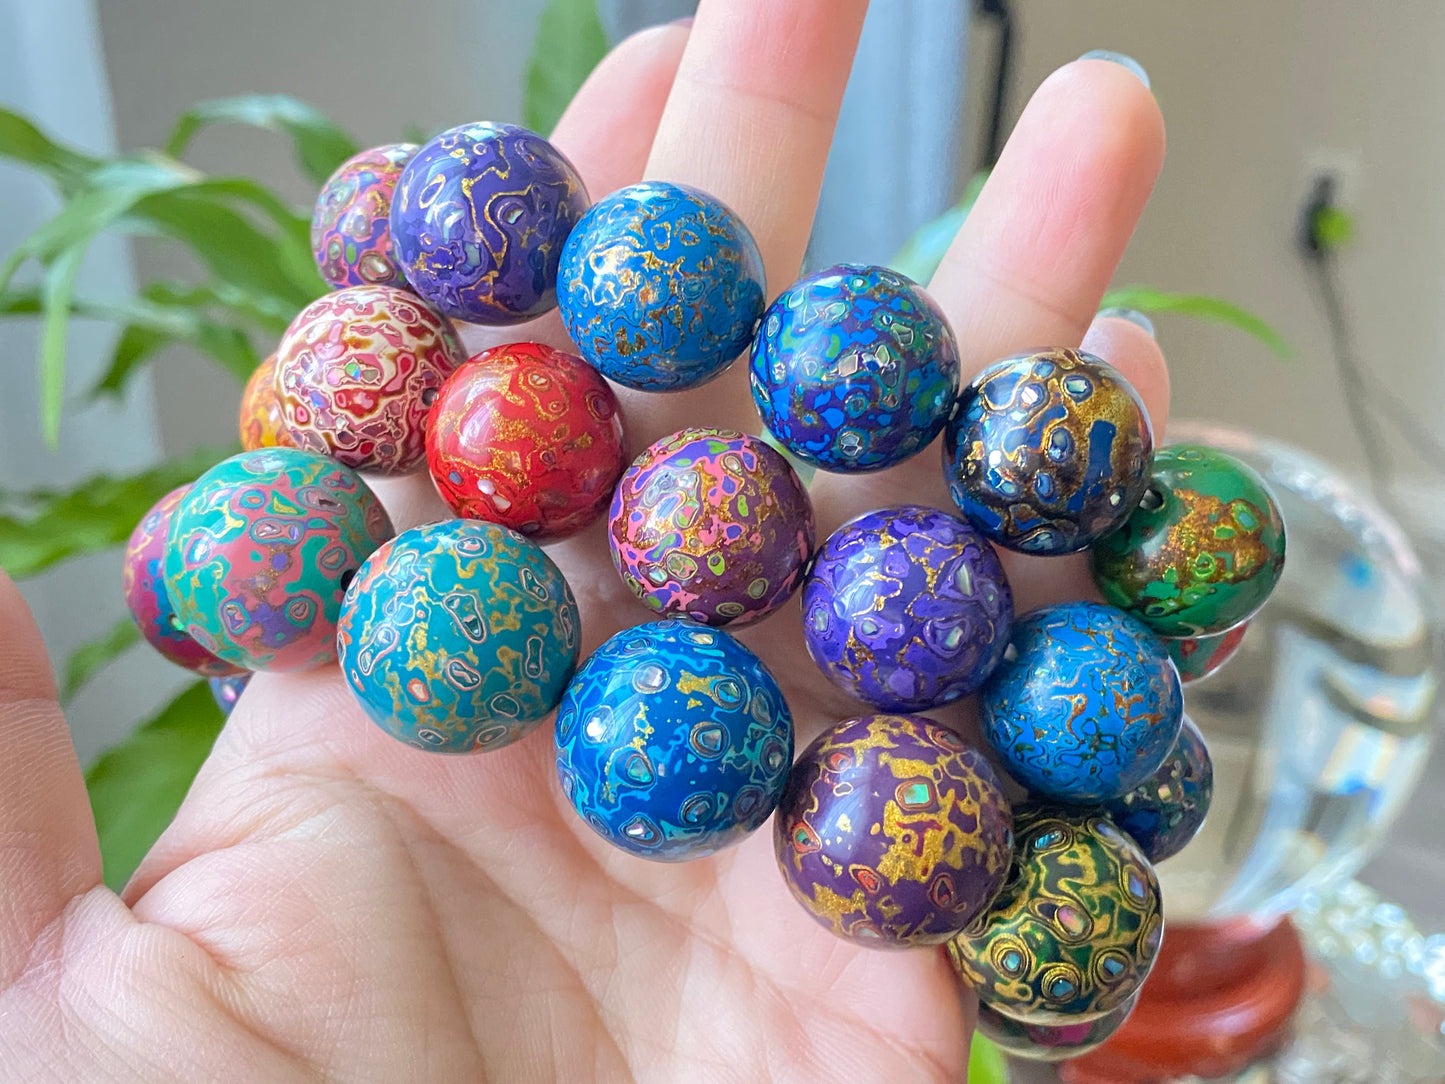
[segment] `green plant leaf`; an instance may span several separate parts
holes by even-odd
[[[221,459],[240,449],[236,447],[203,449],[135,474],[119,477],[104,475],[93,476],[66,490],[46,489],[23,492],[0,490],[0,566],[14,578],[29,577],[65,559],[121,545],[150,506],[172,488],[190,482]]]
[[[1008,1084],[1009,1077],[1006,1059],[998,1047],[985,1037],[975,1032],[971,1044],[969,1063],[966,1079],[971,1084]]]
[[[1252,336],[1282,359],[1290,359],[1294,352],[1281,335],[1261,317],[1231,302],[1209,296],[1161,291],[1148,286],[1133,285],[1109,290],[1100,304],[1101,308],[1118,307],[1135,309],[1142,312],[1169,312],[1232,326]]]
[[[87,176],[100,166],[102,160],[56,143],[23,115],[0,107],[0,156],[35,168],[44,173],[67,195],[79,189]]]
[[[523,117],[526,127],[540,133],[550,133],[573,96],[607,51],[607,39],[597,11],[596,0],[548,0],[540,14],[537,32],[524,76],[523,93]]]
[[[166,145],[166,153],[178,158],[182,156],[199,130],[211,124],[243,124],[286,133],[293,140],[297,164],[305,175],[318,186],[323,184],[340,164],[360,150],[353,139],[332,120],[310,104],[284,94],[257,95],[224,98],[202,102],[180,117]]]
[[[141,640],[141,634],[132,619],[127,615],[119,620],[110,630],[98,637],[81,645],[72,652],[66,662],[61,689],[61,703],[68,703],[81,688],[103,668]]]
[[[87,770],[86,781],[98,833],[105,883],[119,892],[173,818],[225,722],[204,681],[194,683],[119,744],[104,752]]]
[[[47,266],[41,287],[41,301],[44,312],[40,352],[40,407],[43,439],[52,448],[58,445],[59,428],[65,393],[65,349],[75,280],[85,256],[85,248],[78,245],[67,250]]]
[[[971,210],[988,177],[987,171],[980,171],[971,178],[958,204],[917,229],[909,238],[889,265],[920,284],[928,284],[949,246]]]
[[[73,196],[57,214],[39,226],[19,243],[0,268],[0,290],[7,289],[17,269],[31,258],[46,265],[71,248],[86,246],[99,233],[117,221],[147,196],[196,182],[200,175],[180,164],[158,156],[138,156],[105,164],[92,174],[85,189]]]

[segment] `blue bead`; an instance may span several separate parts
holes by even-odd
[[[1080,804],[1107,801],[1135,788],[1159,768],[1178,738],[1183,718],[1179,677],[1160,640],[1138,619],[1099,603],[1074,601],[1035,610],[1015,621],[1010,652],[981,691],[984,736],[997,752],[1005,769],[1035,797]]]
[[[956,341],[939,307],[915,282],[885,267],[840,264],[801,279],[768,306],[751,351],[751,384],[756,405],[771,434],[791,453],[821,469],[843,472],[877,471],[897,463],[924,449],[942,431],[958,391],[960,375]]]
[[[1162,765],[1141,784],[1104,806],[1116,825],[1134,839],[1151,863],[1158,863],[1178,853],[1192,840],[1202,826],[1212,798],[1213,782],[1212,762],[1203,738],[1195,724],[1186,717],[1177,741]]]
[[[719,200],[695,188],[651,180],[624,188],[602,199],[582,217],[564,245],[558,276],[558,302],[565,327],[584,358],[610,379],[629,388],[658,392],[695,387],[718,376],[749,345],[766,301],[763,261],[753,238],[737,215]]]
[[[753,653],[725,632],[686,621],[657,621],[626,629],[610,638],[578,669],[559,706],[556,722],[557,770],[564,794],[591,829],[620,848],[638,856],[663,861],[681,861],[710,854],[740,840],[767,821],[780,797],[793,761],[792,717],[776,681]]]

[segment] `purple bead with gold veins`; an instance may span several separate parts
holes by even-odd
[[[865,513],[838,529],[822,544],[803,592],[804,639],[814,661],[832,681],[852,696],[889,711],[918,711],[952,702],[976,690],[999,663],[1007,646],[1013,615],[1012,593],[999,560],[987,541],[963,520],[926,506],[906,505]]]
[[[635,596],[657,613],[686,616],[712,626],[747,624],[767,615],[787,601],[799,586],[815,540],[813,512],[807,492],[784,456],[761,439],[729,429],[686,428],[649,446],[623,474],[615,490],[610,510],[608,539],[615,567]]]
[[[311,224],[311,248],[322,277],[334,288],[359,285],[408,286],[395,258],[390,231],[390,209],[394,188],[403,168],[419,148],[415,143],[393,143],[364,150],[341,164],[319,192]]]
[[[1009,803],[989,763],[953,732],[924,717],[880,714],[844,721],[822,734],[796,761],[775,817],[775,850],[784,878],[794,895],[817,921],[843,938],[873,947],[892,948],[943,943],[987,908],[1003,886],[1012,848],[1012,817]]]

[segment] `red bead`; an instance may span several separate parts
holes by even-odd
[[[280,403],[276,389],[276,356],[274,352],[257,366],[243,390],[239,414],[240,436],[243,450],[251,451],[274,446],[295,447],[294,442],[286,431]]]
[[[604,378],[579,358],[537,343],[514,343],[482,352],[458,368],[445,383],[428,416],[426,446],[428,465],[439,493],[458,516],[500,523],[540,541],[561,539],[587,526],[607,507],[614,487],[626,464],[625,440],[616,398]]]

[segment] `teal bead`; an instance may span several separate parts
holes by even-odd
[[[580,647],[580,616],[571,590],[559,569],[536,544],[502,525],[472,520],[454,520],[411,528],[377,550],[362,567],[346,595],[337,632],[338,653],[347,682],[372,721],[393,737],[416,748],[443,753],[469,753],[500,748],[524,736],[556,706],[577,664]]]

